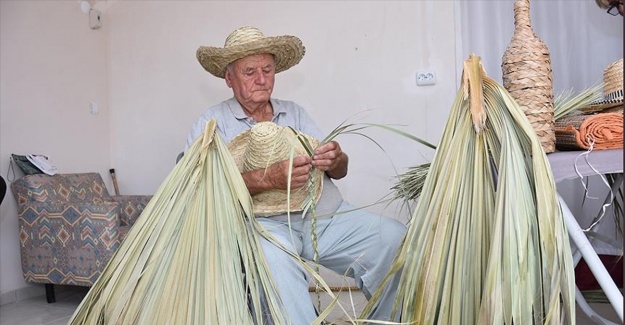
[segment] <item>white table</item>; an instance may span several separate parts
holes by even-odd
[[[584,151],[568,151],[551,153],[547,155],[549,160],[556,184],[564,179],[572,179],[599,174],[620,174],[622,184],[623,164],[623,149],[616,150],[601,150],[588,153]],[[558,195],[563,214],[571,240],[576,244],[578,250],[574,257],[576,261],[582,256],[622,322],[623,318],[623,295],[615,284],[586,235],[579,225],[578,221],[562,198]],[[617,324],[604,318],[595,312],[587,303],[580,291],[576,287],[576,301],[585,314],[599,324]],[[619,190],[617,186],[613,191]]]

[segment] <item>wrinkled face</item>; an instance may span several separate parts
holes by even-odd
[[[269,54],[254,54],[234,61],[230,67],[226,70],[225,79],[228,87],[232,88],[235,97],[244,107],[248,107],[268,102],[270,98],[273,88],[275,76],[275,64],[273,55]]]

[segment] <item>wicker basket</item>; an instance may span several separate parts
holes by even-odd
[[[502,58],[502,74],[504,86],[523,110],[539,138],[545,153],[555,152],[555,139],[552,74],[549,50],[546,45],[533,31],[530,21],[530,7],[529,0],[516,0],[514,4],[515,32]]]

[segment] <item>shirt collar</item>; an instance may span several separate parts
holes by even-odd
[[[242,107],[235,97],[228,100],[228,105],[233,115],[236,119],[241,120],[249,119]],[[284,106],[281,105],[272,98],[270,100],[273,110],[273,116],[272,120],[275,120],[278,115],[287,113]]]

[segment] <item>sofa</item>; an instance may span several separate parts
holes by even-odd
[[[47,303],[55,302],[54,285],[92,286],[109,260],[152,197],[148,195],[110,195],[99,173],[74,173],[72,174],[58,174],[51,176],[44,174],[27,175],[11,183],[11,190],[17,202],[21,263],[25,281],[45,284]]]

